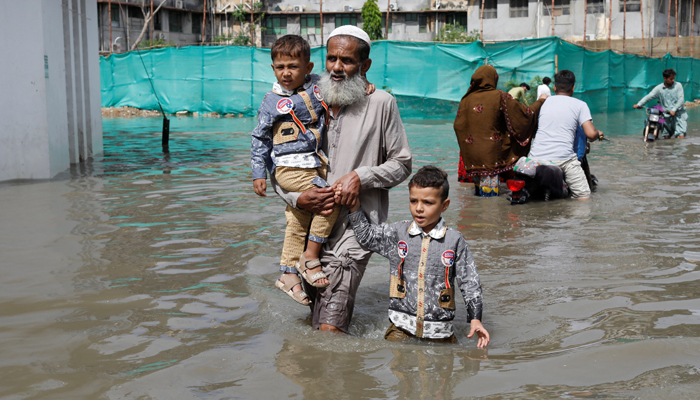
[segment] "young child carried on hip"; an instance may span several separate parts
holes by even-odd
[[[393,341],[404,340],[411,337],[450,343],[456,342],[452,324],[455,314],[455,277],[467,307],[467,321],[470,325],[469,339],[476,333],[478,337],[477,347],[482,348],[488,345],[490,338],[489,334],[482,324],[482,292],[478,271],[466,241],[461,233],[448,227],[441,215],[449,206],[449,186],[446,173],[435,166],[425,166],[418,171],[409,182],[409,198],[412,220],[388,224],[377,225],[370,223],[360,208],[359,202],[351,208],[349,219],[353,227],[357,241],[364,247],[389,259],[390,263],[390,292],[389,315],[391,325],[385,334],[385,339]]]
[[[251,164],[255,194],[266,196],[268,170],[283,189],[292,192],[302,192],[313,188],[330,186],[325,180],[329,161],[322,150],[322,143],[329,120],[329,110],[317,85],[319,76],[311,73],[314,65],[310,60],[310,47],[307,41],[296,35],[285,35],[276,41],[271,48],[272,68],[277,81],[266,95],[258,111],[258,124],[252,133]],[[327,216],[319,215],[289,206],[285,210],[287,225],[280,266],[282,275],[274,285],[302,305],[310,305],[310,300],[302,288],[298,272],[310,285],[321,288],[328,286],[329,282],[321,267],[319,256],[322,245],[326,242],[340,210],[337,204],[332,213]],[[374,85],[368,84],[367,94],[374,92]]]

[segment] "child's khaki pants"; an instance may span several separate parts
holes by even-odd
[[[304,249],[307,228],[309,233],[309,240],[320,243],[325,243],[339,214],[340,206],[336,205],[332,213],[328,216],[316,215],[308,211],[287,206],[285,213],[287,226],[280,265],[294,269]],[[323,166],[315,169],[277,166],[275,170],[275,178],[282,189],[292,192],[302,192],[317,187],[311,181],[318,176],[325,179],[327,168]]]

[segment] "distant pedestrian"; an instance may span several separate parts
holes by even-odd
[[[513,98],[514,99],[519,101],[527,106],[528,105],[526,97],[526,92],[530,90],[530,86],[526,83],[522,82],[518,87],[513,88],[508,92]]]
[[[542,80],[542,84],[537,87],[537,99],[541,99],[540,98],[543,94],[549,96],[551,96],[551,91],[549,86],[551,82],[551,78],[549,77],[544,77]]]

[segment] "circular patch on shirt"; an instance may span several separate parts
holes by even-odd
[[[451,267],[454,263],[455,255],[454,251],[450,250],[446,250],[448,251],[443,252],[441,258],[442,263],[447,267]]]
[[[320,89],[319,90],[318,86],[314,86],[313,89],[314,96],[316,97],[318,101],[323,101],[323,97],[322,97]]]
[[[398,252],[400,258],[404,258],[407,256],[408,248],[407,243],[403,241],[400,241],[398,244],[397,248]]]
[[[283,98],[277,102],[276,108],[279,113],[282,114],[287,114],[291,112],[293,107],[293,103],[291,99],[287,98]]]

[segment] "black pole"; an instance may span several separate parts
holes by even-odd
[[[163,120],[162,141],[162,152],[166,154],[170,153],[169,152],[169,121],[165,115],[164,113],[163,115]]]
[[[162,114],[163,116],[162,141],[162,152],[168,155],[169,151],[169,120],[165,114],[160,101],[155,90],[152,80],[145,65],[145,63],[139,50],[138,47],[136,48],[147,76],[151,85],[154,96],[155,96]]]

